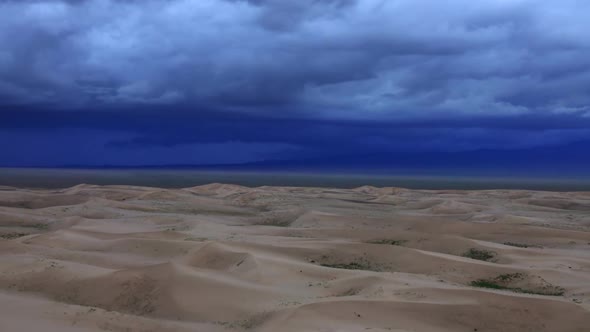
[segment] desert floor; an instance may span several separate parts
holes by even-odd
[[[590,192],[566,193],[507,190],[471,191],[433,191],[364,187],[353,189],[262,187],[256,188],[214,184],[200,187],[170,190],[146,187],[81,185],[64,190],[31,190],[0,187],[0,331],[262,331],[590,331]]]

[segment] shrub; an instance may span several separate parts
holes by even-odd
[[[473,259],[484,261],[489,261],[495,257],[496,253],[491,251],[480,249],[474,248],[472,248],[463,254],[464,257],[467,257]]]

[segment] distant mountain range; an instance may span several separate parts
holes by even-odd
[[[374,153],[332,156],[321,158],[315,158],[292,160],[270,160],[239,164],[179,165],[146,165],[138,166],[116,165],[74,165],[60,166],[67,168],[93,168],[174,169],[187,169],[249,171],[292,171],[353,172],[421,174],[428,174],[521,175],[540,175],[547,174],[569,176],[590,175],[590,141],[586,141],[557,147],[549,147],[512,150],[486,150],[451,152],[416,152]]]

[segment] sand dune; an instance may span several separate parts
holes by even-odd
[[[442,191],[365,187],[351,189],[268,187],[251,188],[221,183],[182,189],[81,185],[61,190],[35,190],[0,187],[0,331],[400,331],[590,331],[590,194],[499,190],[477,191]]]

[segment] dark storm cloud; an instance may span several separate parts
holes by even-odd
[[[118,133],[103,142],[112,149],[155,146],[160,147],[170,147],[186,144],[215,144],[232,142],[272,144],[278,142],[294,147],[306,148],[298,152],[306,154],[354,153],[372,151],[390,152],[404,150],[466,150],[482,148],[513,149],[551,145],[567,144],[590,137],[590,118],[582,119],[574,115],[521,116],[516,118],[499,117],[477,118],[456,118],[427,120],[407,120],[394,122],[376,121],[276,118],[252,115],[247,117],[237,114],[220,113],[213,111],[191,112],[187,111],[143,110],[139,112],[118,112],[89,111],[83,112],[27,112],[0,114],[0,131],[14,129],[62,132],[85,128],[92,132],[103,131]],[[295,151],[290,148],[289,153]]]
[[[147,0],[143,1],[103,0],[0,0],[0,165],[231,163],[273,159],[293,159],[340,156],[356,161],[369,152],[385,157],[404,152],[545,149],[550,156],[561,148],[587,146],[590,135],[590,40],[585,33],[590,30],[589,1],[478,0]]]
[[[207,109],[301,118],[348,119],[413,119],[438,117],[540,114],[571,114],[590,117],[590,41],[584,35],[590,28],[587,16],[590,3],[577,0],[553,1],[499,0],[490,1],[361,0],[231,0],[158,0],[136,1],[95,0],[66,1],[47,0],[43,1],[0,1],[0,97],[3,108],[122,109],[163,106],[181,107],[196,112]]]

